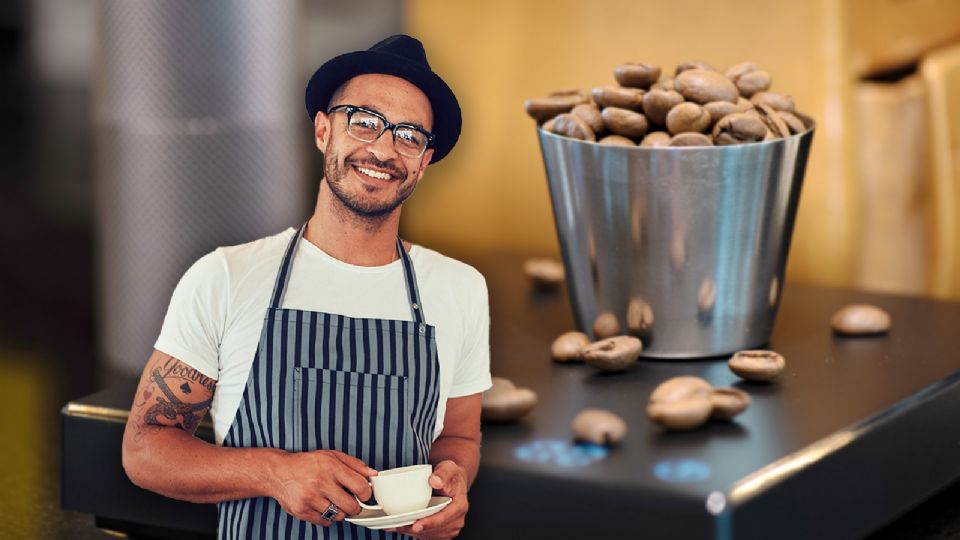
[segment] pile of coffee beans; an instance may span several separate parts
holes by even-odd
[[[604,144],[653,147],[666,146],[702,146],[744,144],[786,137],[806,130],[804,123],[796,114],[795,104],[790,96],[770,91],[772,79],[769,73],[752,62],[743,62],[721,72],[702,62],[687,62],[677,66],[672,77],[663,75],[659,66],[641,63],[628,63],[615,67],[614,75],[617,85],[597,87],[590,91],[574,89],[556,91],[543,98],[526,100],[525,110],[544,130],[563,136]]]

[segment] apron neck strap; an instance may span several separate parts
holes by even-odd
[[[275,281],[270,303],[270,307],[274,309],[280,309],[288,286],[297,249],[298,244],[305,232],[307,224],[305,222],[291,239],[287,247]],[[424,322],[423,310],[412,260],[404,248],[401,239],[397,236],[396,247],[404,272],[404,282],[408,295],[413,320],[420,325]]]
[[[419,324],[424,324],[424,319],[423,310],[412,260],[404,248],[403,243],[398,235],[396,243],[399,256],[403,266],[405,282],[412,315],[414,321]]]
[[[300,239],[304,235],[307,223],[304,223],[290,241],[287,247],[279,270],[276,278],[270,303],[270,307],[274,309],[279,309],[282,304],[292,271],[293,261],[296,254],[296,249]]]

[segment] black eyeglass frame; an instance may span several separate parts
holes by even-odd
[[[355,138],[357,137],[349,132],[350,121],[354,113],[361,112],[377,117],[383,122],[383,130],[371,141],[364,141],[361,139],[356,139],[370,143],[377,141],[388,129],[392,132],[394,144],[396,144],[396,129],[401,128],[412,129],[424,135],[428,141],[418,156],[407,156],[410,157],[422,157],[426,150],[434,145],[435,135],[416,125],[402,122],[398,123],[393,123],[387,120],[383,114],[377,111],[364,107],[346,104],[342,104],[330,108],[327,113],[328,115],[336,112],[342,111],[346,113],[347,117],[347,133]]]

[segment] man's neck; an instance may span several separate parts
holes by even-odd
[[[326,185],[321,184],[315,211],[308,223],[305,238],[331,256],[344,262],[359,266],[382,266],[397,259],[396,240],[398,234],[400,207],[390,214],[379,218],[370,218],[358,215],[345,206],[329,189]]]

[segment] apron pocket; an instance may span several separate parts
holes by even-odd
[[[410,445],[414,436],[410,424],[410,405],[406,390],[407,378],[402,376],[311,368],[296,367],[294,371],[294,386],[292,410],[294,429],[293,440],[296,451],[308,451],[320,449],[337,450],[361,459],[374,469],[389,468],[406,460],[404,447]]]

